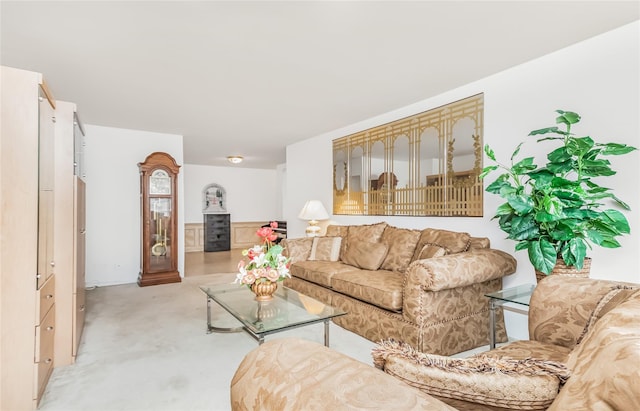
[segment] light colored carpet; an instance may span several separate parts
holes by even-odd
[[[245,332],[226,334],[206,334],[206,298],[197,285],[231,282],[236,274],[215,275],[188,277],[181,283],[140,288],[135,284],[97,288],[87,292],[87,310],[85,327],[76,363],[69,366],[55,368],[40,406],[41,411],[105,410],[165,410],[176,411],[199,410],[230,410],[229,385],[236,368],[246,353],[258,346],[257,342]],[[370,351],[375,344],[331,323],[330,332],[331,348],[371,365]],[[296,336],[323,343],[323,324],[317,324],[267,336],[266,340],[288,336]],[[236,320],[213,303],[212,323],[222,326],[237,326]]]

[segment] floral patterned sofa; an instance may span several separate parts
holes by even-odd
[[[494,411],[517,410],[635,411],[640,409],[640,291],[638,284],[624,284],[607,281],[553,275],[543,279],[538,285],[530,301],[529,322],[530,340],[511,342],[496,349],[467,358],[453,358],[419,352],[406,344],[390,341],[379,344],[373,351],[374,363],[379,369],[367,365],[314,342],[297,339],[275,339],[253,350],[241,362],[231,382],[231,401],[233,410],[345,410],[368,409],[403,410],[453,410]]]
[[[335,323],[374,342],[391,338],[408,343],[419,351],[448,355],[488,344],[489,315],[487,293],[500,290],[502,286],[502,277],[515,272],[516,260],[505,252],[489,248],[489,239],[472,237],[467,233],[435,229],[413,230],[394,227],[383,222],[369,225],[329,226],[325,237],[288,239],[281,242],[291,260],[291,278],[285,280],[286,286],[343,310],[349,314],[333,319]],[[503,317],[500,311],[497,316],[497,341],[506,341]]]
[[[529,313],[529,340],[511,342],[494,350],[461,360],[418,353],[407,345],[387,341],[374,349],[374,362],[387,373],[461,410],[585,410],[640,410],[640,285],[565,276],[551,275],[539,282],[531,298]]]

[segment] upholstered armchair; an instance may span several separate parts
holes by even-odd
[[[496,349],[468,358],[459,359],[418,352],[406,344],[390,341],[381,342],[373,351],[374,364],[387,373],[461,410],[597,410],[640,410],[640,314],[640,292],[637,285],[616,283],[607,281],[557,276],[550,276],[540,282],[532,295],[529,314],[529,340],[512,342]]]

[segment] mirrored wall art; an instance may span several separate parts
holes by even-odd
[[[479,178],[482,168],[483,93],[453,103],[386,124],[333,140],[333,213],[347,215],[461,216],[483,216],[483,184]]]

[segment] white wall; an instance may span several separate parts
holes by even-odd
[[[421,102],[291,145],[287,147],[287,176],[289,189],[283,215],[289,220],[289,236],[302,237],[306,223],[296,218],[297,213],[307,199],[316,198],[322,201],[328,210],[332,210],[332,140],[479,93],[484,93],[484,142],[493,146],[501,160],[507,161],[516,145],[523,140],[532,141],[523,148],[522,153],[544,155],[550,147],[542,143],[537,145],[526,135],[532,130],[554,125],[555,109],[575,111],[584,119],[572,130],[602,141],[640,145],[639,104],[639,46],[640,22],[635,22],[623,27],[554,53]],[[632,234],[621,238],[622,247],[618,249],[597,248],[588,253],[593,259],[591,277],[640,282],[640,154],[636,152],[610,160],[619,174],[608,179],[604,185],[613,188],[615,193],[632,207],[632,211],[625,213],[631,225]],[[412,228],[435,227],[469,232],[473,235],[490,237],[493,247],[510,252],[518,259],[518,271],[503,282],[505,287],[526,283],[536,283],[533,270],[525,252],[514,253],[514,241],[504,239],[505,235],[491,218],[501,199],[497,196],[485,192],[484,218],[383,217],[333,216],[333,221],[344,224],[370,223],[384,220],[395,226]]]
[[[283,205],[286,200],[287,196],[286,165],[286,162],[276,167],[277,175],[277,180],[279,183],[279,188],[277,206],[278,211],[277,218],[279,220],[283,220]]]
[[[236,167],[219,167],[187,164],[184,167],[185,223],[203,223],[202,204],[202,191],[205,186],[214,183],[221,185],[226,190],[227,202],[226,208],[230,215],[231,221],[267,221],[280,219],[280,204],[281,204],[279,179],[277,170],[244,168]]]
[[[86,125],[86,146],[85,150],[87,194],[86,281],[88,286],[101,286],[136,282],[140,267],[140,178],[137,164],[144,161],[149,154],[157,151],[169,153],[176,161],[178,165],[183,165],[183,136],[97,126]],[[178,177],[178,268],[182,276],[184,272],[184,167],[181,167]]]

